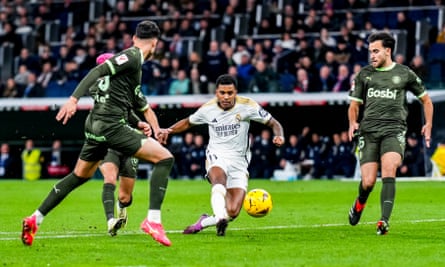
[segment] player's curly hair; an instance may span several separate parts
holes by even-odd
[[[371,43],[377,41],[382,41],[382,46],[386,48],[390,48],[392,53],[393,52],[394,52],[395,47],[395,43],[396,43],[395,39],[389,32],[385,31],[379,31],[371,34],[368,38],[368,43]]]
[[[217,88],[220,84],[225,85],[229,85],[233,84],[237,90],[238,86],[237,81],[237,79],[231,75],[227,74],[223,74],[218,77],[216,81],[216,86]]]
[[[156,23],[152,21],[148,20],[144,20],[137,25],[136,30],[136,34],[135,32],[136,37],[143,39],[159,38],[160,36],[160,30]]]

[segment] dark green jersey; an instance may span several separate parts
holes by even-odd
[[[91,112],[95,120],[111,121],[116,122],[123,120],[127,121],[129,110],[138,110],[143,111],[148,108],[147,101],[140,90],[141,74],[142,76],[141,67],[144,61],[141,51],[137,47],[132,47],[117,54],[113,57],[93,69],[88,75],[85,80],[80,83],[73,95],[78,97],[89,89],[91,94],[95,101],[94,106]]]
[[[419,98],[426,94],[426,90],[421,80],[409,67],[399,64],[393,63],[392,67],[376,69],[370,65],[363,68],[356,76],[350,92],[349,99],[364,104],[364,112],[362,121],[360,123],[360,130],[372,131],[380,129],[385,126],[406,128],[406,119],[408,114],[407,99],[406,93],[409,91]]]

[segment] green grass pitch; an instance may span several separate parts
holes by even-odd
[[[215,266],[429,266],[445,266],[445,182],[398,182],[395,205],[388,235],[376,236],[375,223],[379,219],[380,209],[379,201],[381,182],[377,184],[369,200],[359,225],[353,227],[348,224],[347,214],[357,193],[358,182],[320,181],[275,182],[263,180],[251,180],[249,188],[265,188],[272,196],[274,205],[271,213],[264,218],[252,218],[242,211],[239,217],[229,225],[225,237],[217,237],[214,226],[194,235],[183,235],[182,230],[197,219],[203,213],[211,213],[210,202],[210,185],[204,181],[170,181],[162,213],[163,224],[172,243],[171,247],[161,246],[140,230],[139,226],[147,212],[148,180],[138,180],[135,188],[133,205],[129,208],[129,223],[115,238],[107,235],[106,222],[101,202],[102,181],[96,180],[90,181],[72,193],[46,217],[38,232],[32,248],[21,244],[20,235],[22,218],[32,213],[47,194],[55,181],[45,180],[34,182],[4,180],[0,182],[1,193],[0,218],[0,266]]]

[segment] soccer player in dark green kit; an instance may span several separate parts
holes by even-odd
[[[150,194],[148,215],[141,224],[141,229],[152,236],[156,241],[166,246],[170,246],[171,242],[167,237],[161,223],[161,206],[167,189],[168,179],[174,160],[172,154],[160,143],[165,143],[168,136],[168,130],[160,128],[155,114],[148,104],[140,89],[140,84],[142,72],[141,67],[145,60],[150,59],[154,53],[160,34],[160,30],[154,22],[146,20],[138,23],[133,40],[133,46],[117,54],[103,64],[97,66],[90,71],[79,84],[69,99],[61,108],[55,118],[65,124],[76,112],[78,99],[86,93],[96,82],[100,77],[109,77],[103,80],[99,86],[102,93],[95,101],[93,108],[87,118],[85,124],[85,141],[73,172],[65,177],[55,184],[47,197],[35,212],[23,220],[22,241],[25,245],[32,245],[36,231],[46,215],[62,201],[70,192],[90,179],[93,175],[102,159],[110,148],[129,156],[133,155],[138,158],[153,163],[153,169],[150,181]],[[152,128],[155,139],[148,138],[128,125],[128,118],[129,110],[140,110]]]
[[[361,181],[359,185],[358,196],[349,212],[349,221],[351,225],[356,225],[359,221],[369,195],[375,185],[379,168],[381,172],[382,181],[381,198],[381,217],[377,224],[377,235],[385,235],[389,229],[389,220],[393,209],[395,194],[395,184],[396,170],[401,164],[405,148],[407,124],[406,122],[408,111],[406,94],[409,90],[418,98],[423,105],[425,123],[422,128],[422,134],[425,139],[425,144],[429,148],[432,128],[433,107],[432,102],[422,82],[416,74],[406,66],[393,62],[391,57],[395,46],[395,40],[390,33],[382,31],[373,33],[368,37],[370,60],[370,64],[362,69],[355,78],[349,95],[350,103],[348,111],[349,127],[349,138],[351,142],[357,132],[361,173]],[[364,105],[362,120],[358,124],[359,106]]]

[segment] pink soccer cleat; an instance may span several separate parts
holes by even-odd
[[[146,233],[152,236],[154,240],[155,240],[163,245],[167,246],[171,246],[171,242],[166,235],[164,230],[162,224],[148,221],[146,218],[141,224],[141,229]]]
[[[34,214],[33,216],[27,217],[23,220],[22,229],[22,233],[21,238],[24,245],[26,245],[31,246],[33,242],[34,238],[35,235],[38,229],[38,226],[36,221],[36,217]]]

